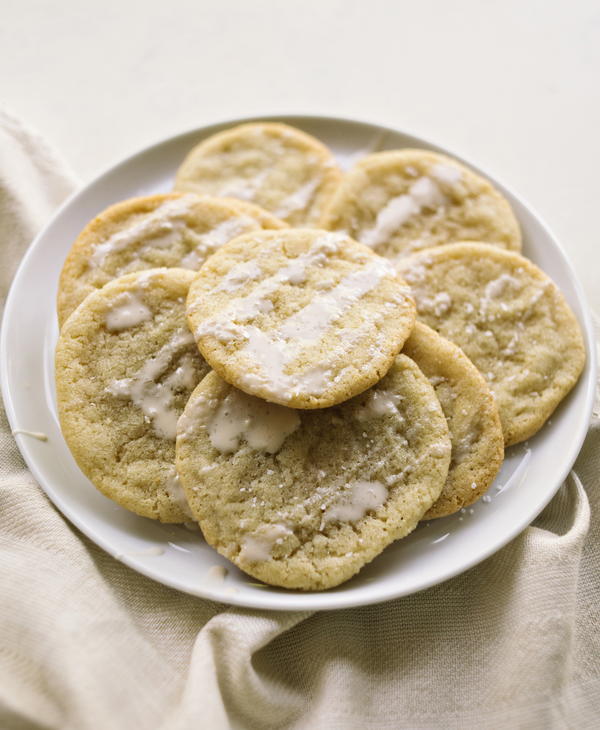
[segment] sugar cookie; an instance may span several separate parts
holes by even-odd
[[[57,303],[60,325],[87,295],[117,277],[135,271],[159,267],[182,267],[196,270],[214,250],[237,235],[262,228],[283,228],[285,224],[256,206],[238,201],[197,196],[193,194],[170,193],[135,198],[120,202],[104,210],[83,229],[68,254],[60,276]]]
[[[446,420],[430,383],[410,359],[400,354],[382,381],[366,392],[336,407],[300,412],[251,397],[224,382],[215,372],[209,374],[194,391],[178,424],[176,465],[191,509],[208,543],[250,575],[273,585],[306,590],[330,588],[350,578],[393,541],[411,532],[439,495],[447,475],[450,458],[450,440]]]
[[[180,268],[150,270],[127,275],[90,294],[64,325],[56,348],[56,383],[58,408],[62,432],[73,455],[81,469],[100,491],[121,505],[138,514],[165,522],[182,522],[188,519],[186,503],[174,467],[176,422],[190,394],[208,368],[200,356],[186,324],[184,302],[193,273]]]
[[[225,380],[248,393],[282,405],[299,408],[316,408],[329,406],[347,399],[371,386],[385,374],[411,331],[414,321],[414,304],[392,265],[366,247],[340,234],[304,229],[288,229],[279,231],[261,231],[239,237],[219,249],[204,265],[192,283],[187,302],[189,322],[203,357]]]
[[[502,463],[504,455],[503,433],[497,407],[485,379],[458,346],[442,337],[422,322],[418,322],[403,348],[402,353],[414,360],[433,386],[448,423],[452,445],[451,464],[446,482],[439,498],[423,518],[428,519],[449,515],[473,503],[483,495],[492,483]]]
[[[177,173],[175,189],[220,196],[228,196],[256,203],[293,226],[316,226],[323,208],[330,199],[341,178],[341,173],[331,152],[315,138],[293,127],[284,124],[259,122],[240,125],[216,134],[204,140],[189,153]]]
[[[330,230],[342,230],[355,239],[371,247],[379,254],[394,260],[421,249],[458,241],[475,240],[518,251],[521,247],[520,229],[508,202],[489,182],[457,161],[444,155],[418,149],[405,149],[372,154],[363,158],[348,172],[323,214],[319,225]]]
[[[418,317],[446,338],[459,345],[487,380],[499,408],[506,446],[522,441],[536,433],[577,381],[585,363],[585,350],[578,322],[559,290],[548,276],[527,259],[515,253],[479,243],[461,243],[428,250],[401,261],[400,270],[410,285],[417,304]]]

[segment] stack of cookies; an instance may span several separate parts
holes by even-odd
[[[110,207],[87,225],[68,254],[59,283],[58,312],[61,329],[56,355],[57,398],[63,434],[79,466],[102,493],[139,515],[167,522],[197,521],[207,542],[248,574],[273,585],[305,590],[326,589],[347,580],[391,543],[413,531],[421,520],[447,516],[473,503],[487,491],[501,466],[505,447],[532,437],[575,384],[584,365],[584,345],[578,323],[553,281],[520,254],[521,233],[508,203],[488,182],[453,159],[421,149],[368,154],[343,176],[330,151],[314,138],[284,124],[252,123],[215,134],[192,150],[179,169],[173,193],[133,199]]]

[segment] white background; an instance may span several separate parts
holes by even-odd
[[[410,2],[387,0],[164,0],[107,0],[92,3],[85,0],[4,0],[0,28],[0,51],[3,103],[56,145],[84,182],[120,158],[164,136],[230,117],[290,112],[348,116],[386,124],[430,139],[479,164],[526,199],[550,225],[567,251],[596,311],[600,311],[600,228],[595,220],[600,204],[600,3],[596,0],[555,1],[417,0]]]

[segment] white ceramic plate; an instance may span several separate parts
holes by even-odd
[[[248,607],[291,610],[332,609],[379,602],[418,591],[461,573],[498,550],[526,527],[550,500],[573,464],[585,436],[593,402],[596,369],[591,320],[582,291],[559,244],[532,210],[496,181],[513,206],[524,232],[524,252],[556,281],[577,315],[585,334],[588,361],[580,381],[549,422],[528,444],[511,447],[487,502],[480,502],[465,512],[422,525],[408,537],[392,545],[350,581],[326,592],[301,593],[259,585],[237,570],[203,542],[199,532],[161,524],[132,514],[103,497],[79,471],[62,437],[57,420],[54,389],[53,356],[57,335],[55,300],[59,272],[70,245],[88,220],[112,203],[129,197],[169,191],[177,168],[188,151],[204,137],[242,120],[234,120],[173,137],[146,149],[117,164],[69,199],[31,245],[14,280],[6,306],[0,349],[3,395],[12,428],[46,433],[47,443],[22,434],[16,438],[29,468],[55,505],[94,542],[135,570],[162,583],[197,596]],[[368,151],[410,146],[446,151],[416,137],[368,123],[324,117],[276,117],[318,137],[337,154],[344,167]],[[213,565],[224,565],[230,571],[223,582],[212,580],[208,572]]]

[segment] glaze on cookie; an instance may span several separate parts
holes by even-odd
[[[224,243],[239,235],[254,230],[283,228],[285,224],[256,206],[232,200],[225,200],[188,194],[171,193],[129,199],[110,206],[90,222],[79,235],[68,254],[60,276],[57,303],[60,326],[88,294],[100,288],[113,279],[135,271],[158,267],[182,267],[197,271],[208,256]]]
[[[506,199],[486,180],[455,160],[441,154],[415,148],[377,153],[364,157],[346,174],[321,219],[320,226],[330,230],[339,230],[370,247],[379,254],[395,260],[419,250],[457,241],[472,240],[486,242],[502,248],[519,251],[521,247],[521,236],[518,223]]]
[[[81,470],[103,494],[135,513],[165,522],[183,522],[190,518],[174,466],[176,423],[193,389],[209,368],[199,355],[185,318],[185,300],[193,272],[172,268],[137,272],[117,279],[91,294],[69,318],[62,329],[56,349],[56,383],[59,418],[64,437]]]
[[[320,218],[323,208],[329,201],[341,178],[341,173],[331,152],[317,139],[289,125],[259,122],[240,125],[216,134],[204,140],[189,153],[177,173],[175,189],[219,196],[230,196],[255,203],[293,226],[315,226]]]
[[[451,448],[447,424],[430,382],[409,358],[400,354],[386,376],[375,387],[336,407],[308,411],[291,409],[249,396],[226,383],[215,372],[209,374],[193,393],[178,424],[177,467],[191,510],[209,544],[247,573],[272,585],[308,590],[323,590],[349,579],[393,541],[410,533],[439,495],[447,476]]]
[[[414,305],[403,282],[389,262],[344,235],[309,229],[290,229],[279,231],[262,231],[239,237],[221,248],[204,265],[192,283],[187,301],[188,319],[203,357],[225,380],[248,393],[282,405],[299,408],[322,408],[343,401],[365,390],[383,377],[411,331],[414,321]]]
[[[402,261],[400,267],[416,301],[419,318],[446,338],[459,345],[486,379],[498,405],[506,446],[523,441],[537,432],[577,381],[585,363],[584,343],[578,322],[563,296],[551,279],[529,260],[515,253],[478,243],[460,243],[428,250]]]

